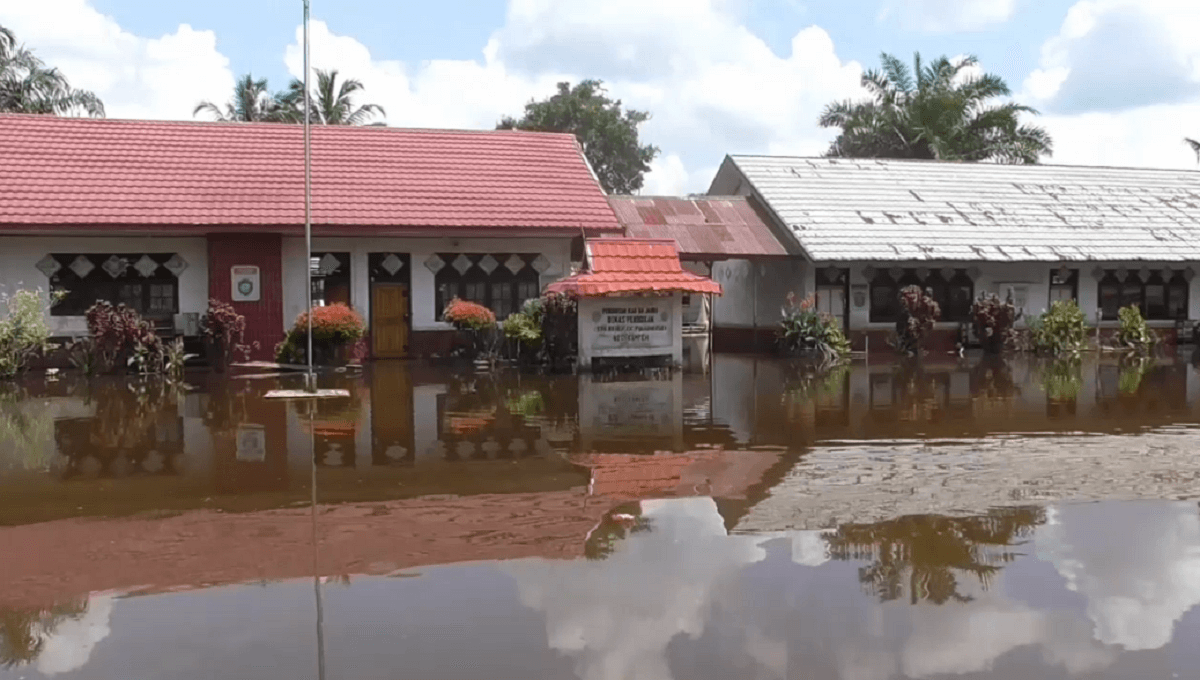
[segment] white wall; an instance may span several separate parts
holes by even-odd
[[[851,278],[850,328],[854,330],[871,329],[893,329],[893,323],[869,323],[869,292],[866,306],[858,308],[853,305],[853,285],[870,285],[862,270],[869,266],[879,269],[894,267],[939,269],[947,266],[956,268],[977,267],[981,272],[975,283],[975,295],[988,291],[1004,297],[1009,284],[1027,286],[1026,316],[1041,314],[1049,307],[1049,275],[1058,263],[973,263],[930,261],[906,262],[822,262],[809,265],[797,259],[754,263],[744,260],[732,260],[713,264],[713,278],[724,286],[724,296],[713,301],[713,310],[716,327],[752,328],[755,320],[754,287],[758,287],[757,324],[759,328],[771,327],[777,323],[788,292],[795,292],[799,298],[814,290],[816,269],[826,267],[850,268]],[[1092,274],[1096,268],[1113,269],[1124,266],[1133,273],[1140,270],[1144,263],[1130,262],[1086,262],[1067,265],[1079,270],[1078,303],[1093,324],[1098,301],[1098,283]],[[1200,319],[1200,275],[1191,281],[1189,299],[1189,319]],[[1190,266],[1200,274],[1200,263],[1155,263],[1148,266],[1153,270],[1161,270],[1165,265],[1177,270]],[[1171,327],[1175,322],[1149,322],[1152,326]],[[943,323],[939,327],[956,329],[957,323]],[[1116,323],[1105,321],[1103,327]]]
[[[207,243],[204,237],[176,238],[137,236],[103,237],[36,237],[15,236],[0,238],[0,291],[10,294],[18,289],[40,289],[49,293],[49,279],[34,266],[46,255],[52,253],[177,253],[189,264],[179,278],[179,311],[202,313],[207,309],[208,290]],[[73,335],[86,334],[86,319],[82,316],[58,317],[50,316],[49,321],[52,332],[57,335]]]
[[[1058,263],[1010,263],[994,262],[974,263],[931,261],[916,262],[852,263],[818,263],[819,267],[827,266],[850,267],[851,286],[870,284],[862,272],[868,265],[878,269],[893,267],[938,269],[946,266],[958,268],[977,267],[981,273],[975,281],[975,296],[987,291],[1004,297],[1010,284],[1027,286],[1027,300],[1024,309],[1026,317],[1044,313],[1049,306],[1049,278],[1052,270],[1058,268]],[[1077,289],[1079,306],[1088,318],[1089,325],[1094,325],[1098,301],[1098,283],[1092,274],[1096,268],[1115,269],[1123,266],[1133,273],[1143,268],[1143,262],[1086,262],[1067,264],[1067,268],[1080,270]],[[869,323],[869,302],[862,308],[856,308],[851,300],[850,329],[893,329],[894,323]],[[1200,319],[1200,276],[1191,282],[1189,294],[1189,319]],[[1159,263],[1147,265],[1153,270],[1161,270],[1165,265],[1177,270],[1190,266],[1200,274],[1200,263]],[[1172,322],[1149,322],[1153,326],[1174,327]],[[938,327],[951,328],[957,327],[956,323],[943,323]],[[1023,319],[1017,324],[1020,328],[1026,326]],[[1101,326],[1116,325],[1107,320]]]
[[[366,238],[317,238],[313,239],[313,252],[349,252],[351,257],[351,302],[370,323],[370,286],[368,264],[368,253],[409,253],[411,263],[411,282],[410,299],[413,331],[448,330],[450,325],[436,320],[435,299],[435,276],[423,263],[433,253],[512,253],[543,253],[552,264],[540,277],[542,287],[570,273],[570,238],[451,239],[370,237]],[[284,306],[284,325],[288,328],[306,306],[304,242],[303,238],[284,238],[282,243]]]
[[[731,260],[714,263],[712,278],[723,286],[724,295],[713,300],[713,315],[716,327],[731,328],[773,328],[781,319],[780,309],[786,304],[787,293],[794,292],[800,299],[813,289],[812,270],[800,258],[795,259],[754,262],[743,260]],[[757,287],[757,301],[754,293]]]

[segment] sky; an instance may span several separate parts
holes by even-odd
[[[640,136],[662,150],[646,180],[643,194],[704,192],[725,154],[821,155],[835,133],[815,124],[824,106],[833,101],[866,96],[859,84],[862,70],[877,67],[881,51],[909,60],[917,50],[925,57],[976,55],[983,69],[1006,78],[1017,100],[1041,111],[1034,121],[1047,128],[1056,143],[1051,163],[1196,168],[1197,159],[1182,138],[1200,136],[1200,3],[1195,0],[606,0],[442,0],[426,3],[374,0],[312,0],[312,63],[315,68],[336,69],[365,83],[362,101],[384,105],[389,126],[489,129],[504,115],[519,115],[526,101],[551,95],[557,82],[599,77],[626,106],[652,113]],[[73,85],[100,94],[111,118],[190,119],[199,101],[227,102],[235,79],[248,71],[280,90],[302,72],[301,0],[210,0],[185,3],[141,0],[0,0],[0,21],[47,62],[62,69]]]

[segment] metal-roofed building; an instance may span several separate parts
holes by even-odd
[[[1172,330],[1200,317],[1200,294],[1193,276],[1200,260],[1200,172],[1128,168],[758,156],[727,156],[712,183],[711,195],[745,195],[759,202],[804,264],[800,279],[770,263],[730,263],[714,266],[713,278],[725,285],[726,297],[715,313],[718,329],[772,329],[787,293],[817,293],[819,307],[842,319],[861,349],[863,336],[888,333],[898,317],[897,291],[916,283],[933,290],[944,311],[939,330],[954,331],[969,320],[971,303],[980,292],[1012,293],[1026,313],[1039,314],[1055,300],[1073,297],[1093,322],[1115,323],[1118,308],[1136,303],[1154,326]],[[767,321],[750,313],[752,298],[772,316]]]

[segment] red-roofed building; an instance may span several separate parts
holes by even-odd
[[[188,326],[187,315],[202,314],[210,297],[230,301],[247,319],[249,341],[259,340],[264,358],[305,305],[303,128],[291,125],[102,120],[0,114],[0,286],[64,290],[68,297],[52,311],[52,327],[61,336],[85,332],[83,312],[99,298],[129,304],[163,325]],[[402,356],[434,352],[449,334],[439,312],[454,295],[483,303],[503,318],[548,283],[570,273],[572,239],[622,231],[574,136],[508,131],[410,130],[378,127],[318,126],[312,130],[312,199],[314,296],[318,304],[347,302],[363,313],[371,327],[375,355]]]

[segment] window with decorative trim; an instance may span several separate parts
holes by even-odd
[[[1079,270],[1075,269],[1060,268],[1051,271],[1048,303],[1048,307],[1058,301],[1074,301],[1078,299],[1078,288]]]
[[[351,307],[351,261],[349,252],[313,252],[310,259],[313,306],[318,307],[340,303]]]
[[[100,301],[126,305],[146,318],[160,320],[171,319],[179,310],[178,276],[189,266],[178,254],[170,253],[102,253],[53,253],[46,256],[35,265],[48,277],[50,291],[63,295],[63,299],[51,308],[51,316],[84,316],[89,308]]]
[[[548,267],[549,261],[542,255],[535,253],[440,253],[431,257],[425,264],[435,272],[435,317],[441,321],[446,305],[455,297],[480,304],[492,310],[499,321],[521,309],[525,301],[539,297],[541,292],[540,273]]]
[[[911,285],[917,285],[929,291],[941,309],[940,321],[961,323],[971,321],[971,309],[974,298],[974,280],[967,269],[953,268],[930,269],[926,268],[895,268],[876,270],[868,268],[867,272],[870,283],[870,321],[874,323],[895,322],[901,318],[900,290]]]
[[[1117,320],[1120,308],[1133,305],[1138,307],[1145,319],[1152,320],[1182,320],[1187,318],[1189,302],[1189,277],[1186,271],[1178,271],[1167,268],[1160,271],[1148,270],[1132,271],[1121,269],[1097,269],[1092,274],[1098,279],[1099,303],[1103,320]]]

